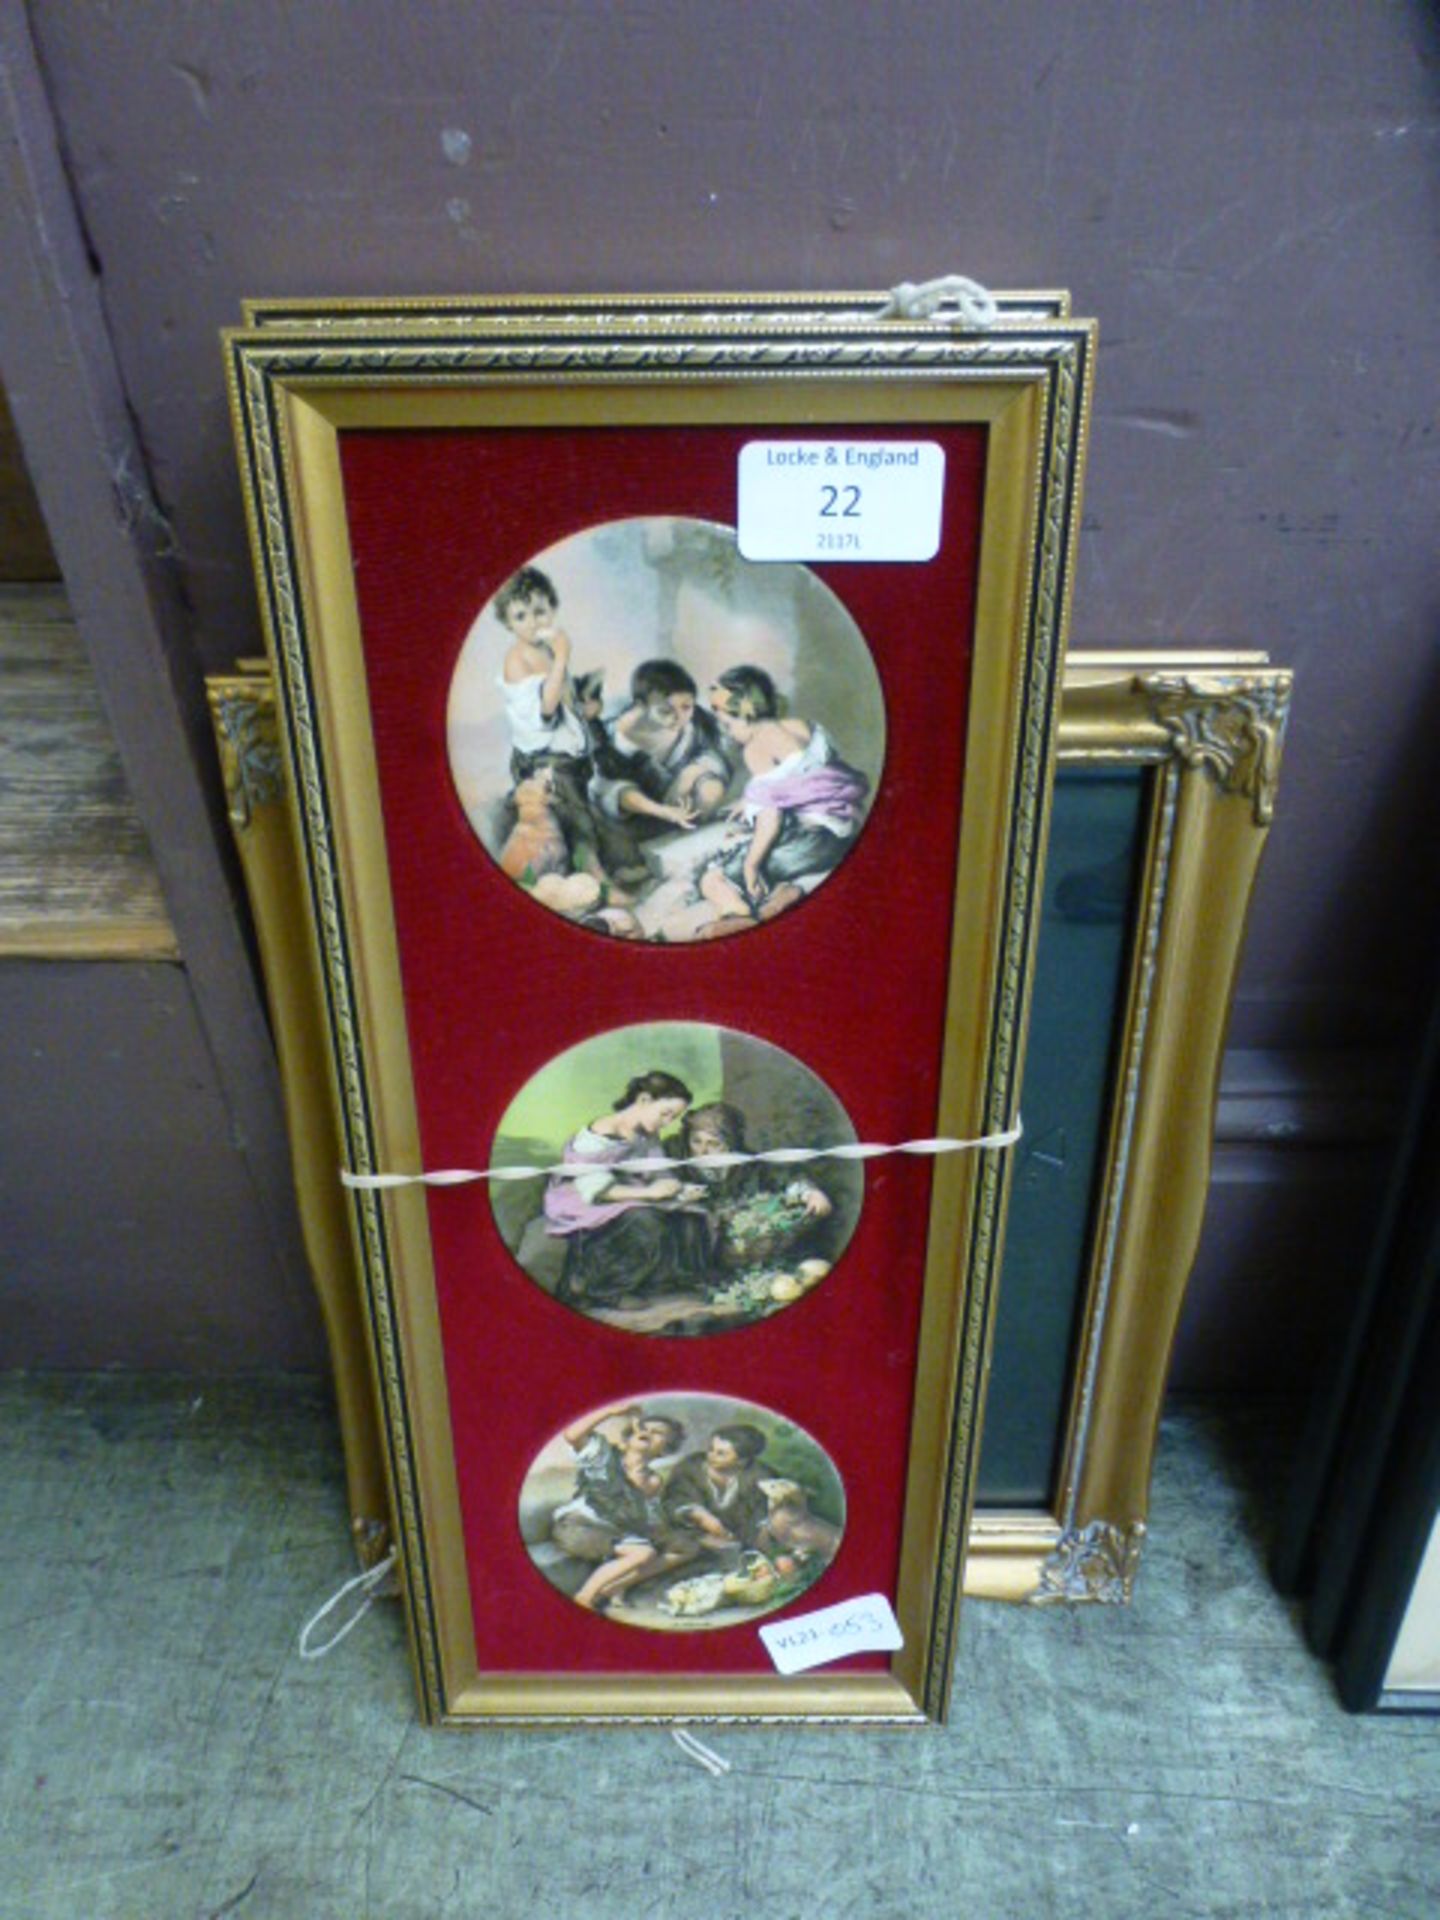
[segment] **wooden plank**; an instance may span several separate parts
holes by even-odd
[[[84,649],[60,588],[0,587],[0,953],[59,958],[175,959],[178,950],[145,830],[131,800],[120,757],[103,711]]]

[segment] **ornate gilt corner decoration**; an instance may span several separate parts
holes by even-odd
[[[1172,751],[1188,766],[1206,769],[1226,793],[1238,793],[1252,801],[1256,826],[1267,827],[1271,821],[1292,683],[1289,673],[1256,676],[1240,673],[1173,675],[1154,673],[1140,676],[1137,682],[1147,697],[1152,716],[1169,734]]]
[[[230,820],[239,831],[248,828],[254,808],[275,804],[283,797],[285,780],[273,689],[267,678],[260,680],[253,687],[235,679],[210,684],[208,693],[219,751]]]
[[[1136,1521],[1123,1528],[1098,1519],[1081,1528],[1065,1531],[1041,1567],[1039,1585],[1029,1597],[1029,1604],[1039,1606],[1063,1603],[1129,1604],[1146,1531],[1145,1523]]]

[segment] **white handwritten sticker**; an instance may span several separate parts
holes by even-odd
[[[757,1628],[778,1672],[790,1675],[861,1652],[892,1651],[903,1647],[903,1637],[889,1600],[879,1594],[872,1594]]]
[[[815,439],[795,441],[752,441],[741,449],[738,467],[738,544],[741,555],[751,561],[928,561],[939,552],[945,467],[944,448],[933,442],[834,441]]]

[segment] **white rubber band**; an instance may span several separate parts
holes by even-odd
[[[702,1767],[714,1777],[719,1778],[731,1771],[731,1764],[686,1728],[672,1728],[672,1737],[676,1744],[687,1757]]]
[[[304,1625],[298,1637],[297,1649],[301,1659],[312,1660],[323,1658],[357,1626],[374,1603],[397,1567],[399,1553],[393,1549],[381,1562],[344,1582]],[[344,1598],[358,1589],[364,1597],[343,1625],[328,1639],[317,1647],[309,1644],[312,1633]]]
[[[877,317],[884,319],[929,319],[944,307],[954,306],[956,318],[961,324],[978,328],[992,325],[999,316],[998,304],[988,290],[974,280],[952,273],[919,284],[903,282],[893,287]]]
[[[798,1165],[822,1159],[862,1161],[899,1154],[929,1157],[965,1152],[1007,1149],[1023,1137],[1023,1123],[1018,1115],[1014,1126],[1004,1131],[969,1139],[931,1137],[890,1144],[853,1142],[823,1148],[779,1147],[751,1153],[727,1152],[687,1157],[649,1156],[621,1162],[625,1173],[664,1173],[687,1167],[720,1169],[749,1164]],[[357,1173],[341,1168],[339,1178],[346,1188],[357,1191],[378,1191],[413,1186],[448,1187],[484,1181],[524,1180],[539,1177],[578,1177],[596,1172],[596,1163],[560,1163],[479,1169],[445,1169],[422,1173]]]

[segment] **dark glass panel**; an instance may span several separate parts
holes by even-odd
[[[1090,1261],[1092,1229],[1125,998],[1143,849],[1149,776],[1145,768],[1074,768],[1059,771],[1043,900],[1031,1026],[1021,1105],[1025,1125],[1011,1198],[980,1466],[979,1506],[1047,1509],[1055,1483],[1080,1313]]]

